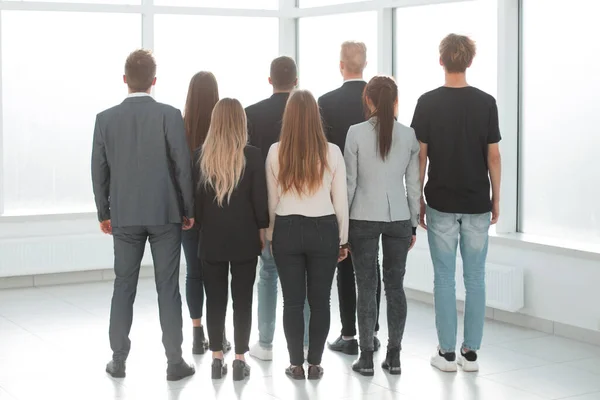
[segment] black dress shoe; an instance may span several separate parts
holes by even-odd
[[[377,336],[374,336],[374,351],[377,352],[380,348],[381,347],[381,343]]]
[[[112,360],[107,364],[106,368],[106,372],[112,376],[114,378],[124,378],[126,375],[126,370],[125,361],[118,361]]]
[[[390,374],[395,375],[401,375],[400,350],[397,348],[392,348],[387,350],[386,359],[382,364],[382,368],[389,371]]]
[[[178,364],[169,364],[167,370],[167,381],[178,381],[187,377],[191,376],[195,374],[195,366],[188,364],[183,360]]]
[[[286,375],[295,380],[304,380],[305,378],[305,372],[303,366],[294,366],[290,365],[285,371]]]
[[[361,351],[361,354],[358,360],[353,363],[352,367],[353,371],[357,372],[364,376],[373,376],[374,374],[373,351]]]
[[[250,375],[250,367],[245,361],[239,360],[237,360],[237,359],[233,361],[232,366],[233,373],[232,373],[234,382],[235,381],[241,381],[243,380]]]
[[[193,327],[193,346],[192,353],[198,355],[204,354],[208,349],[209,345],[207,340],[206,340],[203,327]]]
[[[348,340],[344,340],[342,336],[340,336],[333,342],[327,344],[330,350],[344,353],[350,355],[357,355],[359,348],[357,339]]]
[[[214,379],[219,379],[223,378],[223,376],[227,374],[227,364],[224,363],[224,360],[218,358],[214,358],[212,363],[211,370],[211,378]]]
[[[308,379],[311,380],[317,380],[322,378],[324,371],[322,367],[320,366],[310,365],[308,369]]]

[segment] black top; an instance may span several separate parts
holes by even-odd
[[[200,162],[201,150],[196,150],[194,160],[193,173],[196,192],[196,221],[200,229],[199,250],[200,259],[212,261],[242,261],[258,256],[261,252],[259,229],[266,229],[269,225],[269,216],[264,162],[259,149],[247,145],[245,149],[246,165],[242,178],[233,193],[229,202],[224,201],[223,207],[218,206],[213,188],[200,184],[201,180]]]
[[[253,146],[257,147],[261,150],[263,157],[263,164],[266,159],[271,145],[279,141],[282,120],[289,93],[275,93],[269,98],[259,102],[246,108],[246,113],[248,121],[248,125],[249,143]]]
[[[349,127],[356,124],[366,121],[362,97],[366,82],[362,81],[350,81],[346,82],[339,88],[327,93],[320,97],[318,101],[321,111],[321,115],[323,120],[325,133],[329,142],[337,145],[344,153],[345,142]]]
[[[489,144],[498,143],[501,139],[496,101],[492,96],[474,87],[455,88],[441,87],[421,96],[417,105],[411,126],[415,129],[417,138],[428,145],[428,155],[429,161],[428,180],[425,190],[426,199],[429,206],[441,212],[452,213],[479,214],[489,212],[491,208],[489,172],[487,162]]]

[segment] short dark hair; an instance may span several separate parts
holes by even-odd
[[[285,90],[292,90],[295,86],[297,78],[297,67],[295,62],[292,58],[285,56],[281,56],[272,61],[270,69],[270,75],[272,84],[276,89]]]
[[[143,49],[138,49],[131,53],[127,58],[125,65],[125,74],[128,87],[133,91],[140,92],[144,92],[151,88],[156,75],[156,63],[151,51]]]
[[[471,64],[476,54],[476,46],[473,40],[466,36],[454,34],[450,34],[442,40],[439,47],[440,57],[444,67],[448,73],[464,73]]]

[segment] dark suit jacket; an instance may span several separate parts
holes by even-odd
[[[339,88],[321,96],[318,101],[324,125],[325,133],[329,142],[336,144],[343,153],[345,147],[345,142],[349,127],[356,124],[366,121],[362,98],[363,92],[366,85],[365,81],[350,81],[345,83]]]
[[[195,152],[193,171],[194,180],[196,191],[196,221],[200,229],[199,255],[202,259],[210,261],[237,261],[248,260],[261,254],[259,229],[266,229],[269,225],[269,218],[265,170],[264,162],[260,150],[252,146],[246,146],[244,151],[246,159],[246,165],[242,178],[233,193],[229,202],[225,201],[221,208],[215,200],[215,193],[213,189],[202,184],[202,175],[200,169],[201,149]]]
[[[124,102],[97,115],[93,140],[92,159],[92,179],[95,199],[99,221],[111,219],[112,227],[164,225],[172,223],[182,223],[182,216],[193,217],[194,206],[190,154],[186,140],[182,116],[180,111],[168,105],[159,103],[149,96],[128,97]]]
[[[289,97],[289,93],[274,93],[271,97],[246,108],[246,113],[248,121],[248,125],[249,141],[251,145],[257,147],[261,150],[265,162],[271,145],[279,141],[282,119],[286,104]]]

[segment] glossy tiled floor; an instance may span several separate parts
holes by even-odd
[[[107,320],[111,290],[111,283],[99,283],[0,291],[0,400],[68,399],[86,400],[122,398],[127,399],[286,399],[328,399],[497,400],[532,400],[549,399],[600,400],[600,348],[492,321],[487,322],[485,344],[480,354],[481,370],[478,374],[445,374],[431,368],[427,360],[435,347],[436,341],[432,307],[411,301],[402,357],[403,373],[401,377],[391,377],[378,368],[373,378],[358,377],[350,368],[353,358],[326,351],[323,363],[326,375],[320,382],[292,382],[286,378],[283,371],[287,362],[284,336],[280,325],[276,335],[275,362],[268,363],[251,360],[252,376],[248,381],[233,384],[230,376],[221,381],[210,381],[210,355],[191,356],[191,325],[186,319],[184,348],[188,359],[197,365],[197,373],[192,379],[167,384],[164,373],[165,365],[161,343],[153,280],[141,279],[139,287],[132,336],[133,346],[128,363],[127,378],[120,380],[110,379],[104,372],[105,362],[111,357],[107,336]],[[339,329],[335,288],[333,295],[331,339]],[[230,316],[227,329],[232,332]],[[385,339],[385,328],[381,335]]]

